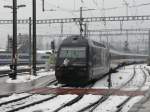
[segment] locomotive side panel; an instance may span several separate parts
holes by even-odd
[[[92,49],[93,53],[91,54],[93,54],[92,58],[92,62],[93,66],[92,65],[93,75],[93,79],[99,78],[103,76],[104,74],[108,73],[110,68],[109,67],[110,65],[108,64],[110,64],[108,59],[110,58],[108,58],[109,54],[108,50],[106,48],[98,47],[93,47],[93,51]]]

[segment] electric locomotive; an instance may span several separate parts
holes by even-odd
[[[85,84],[91,81],[101,77],[105,74],[109,72],[110,68],[110,59],[109,50],[106,45],[94,41],[86,38],[85,37],[81,37],[77,35],[75,36],[71,36],[65,39],[59,47],[56,59],[55,73],[56,79],[57,79],[59,83],[72,84]]]

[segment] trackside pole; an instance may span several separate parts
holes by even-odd
[[[30,76],[32,72],[32,67],[31,69],[32,64],[31,60],[33,59],[31,59],[32,55],[31,57],[32,53],[30,52],[32,52],[31,39],[31,25],[32,25],[31,21],[31,17],[29,17],[29,62],[30,72]]]
[[[108,88],[110,89],[112,87],[111,74],[110,72],[108,75]]]
[[[149,33],[148,31],[149,35],[148,33],[149,39],[148,44],[149,42],[148,49],[149,53],[148,60],[148,66],[150,66],[150,30],[149,29]]]
[[[37,76],[36,69],[37,69],[36,66],[36,0],[32,0],[33,16],[33,46],[32,44],[33,48],[31,49],[33,49],[32,53],[33,53],[32,57],[33,56],[32,60],[33,62],[33,67],[32,65],[33,71],[33,75],[36,76]]]
[[[80,28],[80,37],[82,37],[83,29],[82,27],[83,23],[82,11],[82,7],[80,7],[80,22],[79,20]]]
[[[12,70],[12,78],[11,76],[12,80],[18,79],[17,78],[17,1],[15,0],[13,0],[13,48],[12,63],[12,67],[10,67]]]

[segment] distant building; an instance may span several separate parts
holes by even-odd
[[[29,43],[30,45],[29,40],[29,35],[27,34],[23,34],[19,33],[17,37],[17,45],[18,53],[29,53],[29,48],[30,50],[29,46],[30,48]],[[51,41],[55,40],[54,39],[54,38],[47,37],[40,35],[42,36],[38,36],[37,34],[37,45],[36,43],[37,47],[37,50],[50,50],[51,48]],[[8,52],[12,52],[13,39],[12,36],[8,35],[7,50]],[[57,41],[55,41],[56,43],[57,45]],[[60,40],[59,41],[60,43]]]
[[[6,51],[11,52],[12,50],[12,45],[13,41],[12,36],[11,38],[8,34],[8,39],[7,44]]]
[[[25,53],[29,52],[29,36],[26,34],[21,35],[23,34],[19,34],[17,40],[17,49],[19,53]],[[12,36],[8,35],[7,51],[9,52],[12,52],[13,43],[13,39]]]

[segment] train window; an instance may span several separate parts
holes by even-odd
[[[10,59],[12,57],[9,55],[0,55],[0,59]]]
[[[93,54],[93,61],[94,67],[98,67],[103,66],[102,63],[103,59],[102,55],[103,57],[103,53],[102,50],[98,48],[94,48],[93,51],[92,56]]]
[[[85,58],[86,56],[86,48],[84,47],[74,47],[70,48],[64,47],[65,48],[61,48],[59,57],[62,58]]]
[[[19,58],[22,59],[29,59],[29,56],[25,55],[19,55]]]
[[[94,45],[101,47],[107,48],[106,47],[106,46],[100,43],[93,41]]]
[[[42,59],[49,59],[49,56],[42,56]]]

